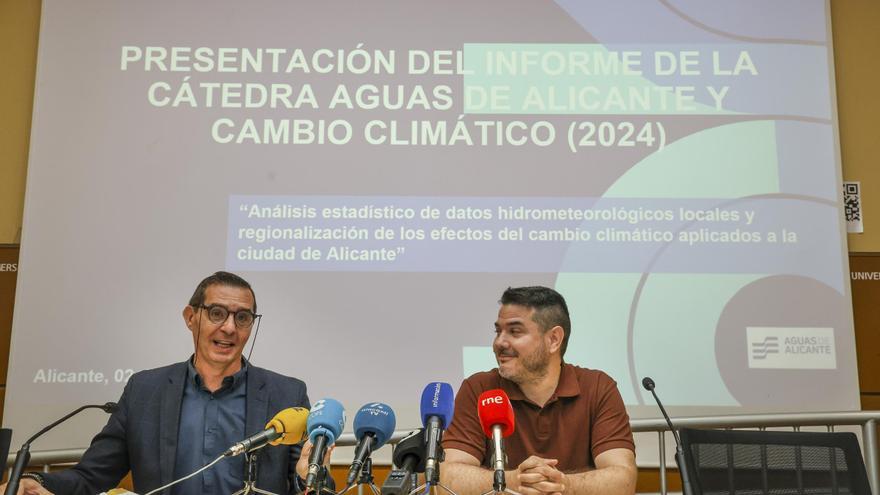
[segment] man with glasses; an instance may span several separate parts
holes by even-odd
[[[188,361],[137,373],[128,382],[115,412],[75,467],[55,473],[26,473],[21,485],[25,493],[94,494],[115,487],[130,469],[136,493],[145,493],[192,473],[215,459],[233,444],[264,429],[267,422],[280,410],[290,407],[309,407],[305,384],[297,379],[283,376],[252,365],[242,356],[245,345],[259,320],[255,295],[249,283],[237,275],[220,271],[206,278],[198,285],[183,313],[184,322],[192,335],[195,352]],[[300,445],[259,449],[257,487],[279,495],[299,492],[307,472],[308,445],[301,458]],[[242,488],[245,468],[243,456],[225,459],[204,472],[161,493],[174,495],[231,494]]]

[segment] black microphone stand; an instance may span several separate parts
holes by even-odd
[[[345,489],[336,495],[340,495],[345,493],[356,487],[367,485],[370,489],[373,495],[381,495],[379,488],[374,483],[374,479],[372,471],[372,461],[371,457],[367,457],[363,464],[358,477],[357,482],[349,486]]]
[[[340,495],[326,487],[326,479],[329,470],[321,464],[314,475],[310,472],[307,478],[307,484],[305,490],[303,491],[304,495]],[[310,488],[308,480],[313,480]],[[318,437],[319,442],[324,437]]]
[[[5,495],[16,495],[17,493],[22,473],[29,463],[31,458],[30,451],[31,443],[48,431],[84,410],[94,408],[98,408],[108,413],[114,412],[118,406],[113,402],[108,402],[102,405],[86,405],[79,408],[61,418],[42,429],[32,436],[24,443],[18,451],[10,474],[5,493]]]
[[[642,381],[643,387],[647,390],[651,392],[673,435],[676,445],[676,451],[675,458],[679,471],[682,482],[682,491],[683,495],[695,495],[694,493],[683,450],[678,432],[671,421],[664,407],[658,397],[654,389],[655,385],[654,381],[649,377],[644,377]]]
[[[319,470],[314,483],[314,488],[306,488],[303,494],[310,495],[340,495],[324,486],[326,483],[327,469],[322,466]]]
[[[683,450],[680,444],[677,444],[675,457],[679,470],[680,476],[682,480],[682,489],[683,495],[695,495],[685,460]]]
[[[430,472],[426,469],[425,474],[425,483],[413,489],[408,495],[414,495],[423,490],[427,491],[434,487],[435,494],[438,488],[443,490],[450,495],[457,495],[456,493],[444,485],[440,483],[440,463],[446,458],[442,447],[438,443],[437,448],[437,458],[438,462]]]
[[[248,495],[252,493],[258,493],[264,495],[277,495],[271,492],[255,487],[257,477],[258,455],[258,451],[251,451],[246,455],[245,478],[243,488],[232,494],[233,495]]]
[[[410,484],[411,492],[416,492],[414,491],[418,490],[419,484],[418,473],[413,473]]]

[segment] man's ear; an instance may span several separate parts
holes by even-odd
[[[183,310],[182,313],[183,318],[186,325],[190,330],[190,331],[194,331],[196,324],[194,320],[195,314],[194,308],[190,305],[186,305]]]
[[[564,330],[561,326],[557,325],[552,328],[546,332],[546,335],[549,340],[549,349],[551,353],[554,352],[560,351],[565,334]]]

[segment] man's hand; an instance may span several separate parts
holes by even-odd
[[[310,440],[306,440],[305,444],[304,444],[298,461],[296,467],[296,471],[300,478],[304,480],[307,478],[309,462],[309,458],[313,449],[313,445]],[[335,444],[327,448],[323,461],[323,465],[328,465],[331,457],[332,452],[335,448]]]
[[[565,488],[563,482],[564,474],[555,467],[559,460],[542,458],[535,456],[530,456],[511,472],[513,479],[507,481],[513,486],[513,490],[523,495],[561,495]]]
[[[505,470],[505,482],[510,489],[523,495],[561,495],[565,488],[564,481],[564,474],[556,468],[557,460],[531,456],[520,464],[517,468]],[[468,495],[477,495],[483,493],[493,485],[493,470],[484,468],[478,459],[469,453],[456,449],[446,449],[445,454],[446,460],[442,465],[440,481],[457,493]]]
[[[34,480],[27,478],[22,478],[16,495],[54,495],[50,492]],[[4,484],[0,485],[0,493],[5,493],[7,485],[5,482]]]

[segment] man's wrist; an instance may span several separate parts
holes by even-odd
[[[518,492],[520,491],[521,487],[520,488],[519,472],[517,469],[513,469],[505,471],[505,483],[509,489]]]
[[[297,493],[302,493],[306,491],[307,487],[306,482],[304,477],[301,477],[298,471],[295,471],[295,488]],[[321,466],[318,473],[318,477],[328,483],[328,480],[332,481],[329,470],[326,466]]]
[[[26,472],[21,474],[21,479],[30,479],[34,481],[43,487],[45,484],[45,479],[41,473],[35,472]]]
[[[562,473],[561,483],[562,483],[564,491],[570,493],[571,493],[571,482],[572,480],[568,473]]]

